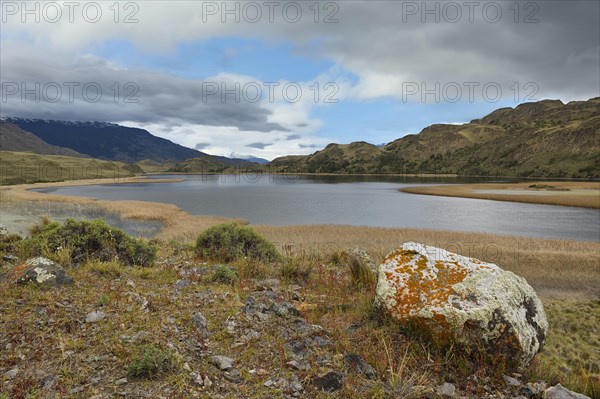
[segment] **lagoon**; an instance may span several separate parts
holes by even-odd
[[[253,224],[291,225],[306,224],[343,224],[361,226],[412,228],[479,232],[505,235],[592,241],[600,241],[600,211],[593,209],[473,199],[431,196],[402,193],[399,189],[417,184],[438,184],[445,179],[426,180],[401,177],[294,176],[276,175],[203,175],[163,176],[159,177],[183,177],[183,181],[175,183],[110,184],[45,188],[38,191],[63,195],[80,196],[111,200],[139,200],[174,204],[191,214],[244,218]]]

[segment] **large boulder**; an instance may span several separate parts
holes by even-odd
[[[520,366],[525,366],[541,348],[545,341],[548,325],[543,306],[532,287],[524,279],[493,264],[449,252],[435,247],[409,242],[388,255],[379,268],[376,300],[376,304],[398,321],[427,334],[440,346],[458,343],[474,348],[485,348],[488,352],[506,355]]]
[[[59,265],[49,259],[42,257],[38,257],[27,260],[24,265],[19,266],[12,271],[14,281],[18,284],[26,284],[31,283],[49,287],[55,286],[68,285],[73,283],[73,279],[67,275],[64,269]]]

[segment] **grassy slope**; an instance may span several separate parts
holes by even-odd
[[[51,145],[47,143],[32,133],[23,130],[16,125],[4,121],[0,121],[0,151],[32,152],[44,155],[59,155],[75,157],[89,157],[67,148]]]
[[[119,178],[128,177],[143,172],[138,166],[119,162],[107,161],[88,158],[80,158],[56,155],[42,155],[26,152],[19,152],[1,151],[0,156],[0,181],[2,185],[44,182],[66,181],[84,179]]]
[[[499,176],[540,176],[600,178],[600,97],[586,101],[572,102],[565,105],[559,101],[544,101],[500,109],[483,118],[464,125],[448,125],[440,124],[429,126],[417,135],[409,135],[394,141],[381,148],[362,142],[347,145],[331,144],[324,149],[308,156],[292,156],[277,158],[270,164],[280,172],[336,173],[427,173]]]

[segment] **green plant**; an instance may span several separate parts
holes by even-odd
[[[144,378],[149,379],[154,377],[160,373],[172,370],[175,358],[171,351],[158,348],[153,345],[145,345],[139,348],[138,352],[127,367],[127,373],[130,378]]]
[[[211,227],[199,235],[196,241],[196,253],[205,258],[225,262],[229,262],[245,258],[249,258],[253,260],[266,262],[279,261],[281,256],[273,244],[268,241],[262,236],[255,232],[252,228],[234,223],[228,223]]]
[[[14,233],[10,233],[8,234],[4,234],[0,235],[0,255],[6,252],[9,253],[14,252],[18,244],[22,239],[21,235]]]
[[[72,249],[70,256],[72,264],[78,264],[93,260],[108,262],[116,260],[126,265],[152,266],[156,257],[156,247],[143,240],[134,238],[117,228],[110,226],[100,219],[89,221],[77,221],[69,218],[63,225],[55,222],[44,223],[42,227],[37,228],[31,238],[22,241],[22,245],[30,255],[46,255],[50,252],[56,254],[60,257],[64,257],[68,252],[60,253],[65,248]]]
[[[314,269],[313,264],[309,261],[301,257],[295,256],[287,256],[284,260],[280,268],[280,274],[283,279],[288,282],[305,282],[309,280]]]
[[[214,272],[212,277],[212,281],[217,282],[224,284],[231,284],[236,281],[238,277],[236,272],[233,268],[226,265],[217,265]]]

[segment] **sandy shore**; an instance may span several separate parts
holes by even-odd
[[[528,203],[579,207],[600,209],[600,182],[564,182],[544,181],[542,182],[502,183],[488,183],[462,184],[438,186],[419,186],[403,188],[402,192],[417,194],[456,197]],[[529,187],[533,185],[554,187],[539,189]]]

